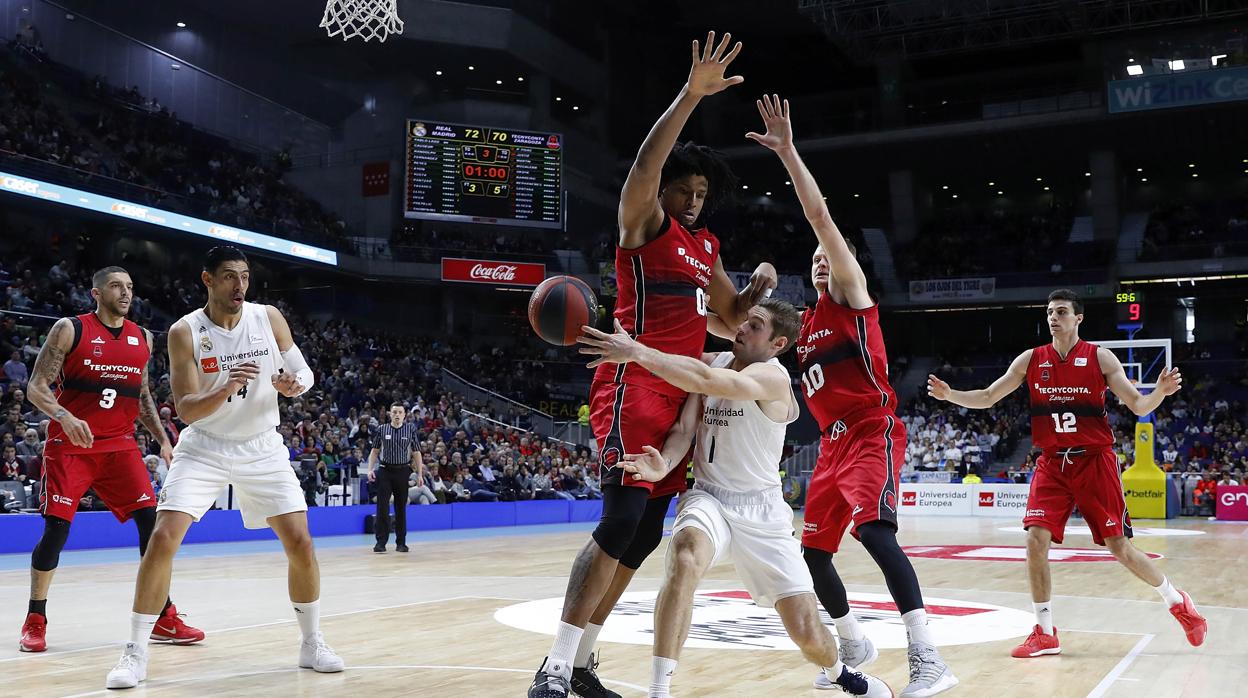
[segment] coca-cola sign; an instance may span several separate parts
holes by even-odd
[[[442,281],[448,281],[517,286],[538,286],[546,277],[545,264],[524,263],[505,261],[452,258],[442,258]]]

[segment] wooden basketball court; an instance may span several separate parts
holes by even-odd
[[[189,546],[176,561],[172,596],[191,624],[208,632],[204,644],[185,647],[153,646],[148,682],[132,696],[521,696],[553,639],[540,626],[523,602],[561,599],[570,562],[591,528],[581,524],[429,533],[410,536],[411,554],[374,554],[370,536],[318,540],[323,576],[323,628],[328,642],[347,660],[347,671],[329,676],[295,668],[299,635],[286,595],[284,558],[275,542]],[[930,555],[950,546],[975,546],[946,560],[923,556],[914,560],[927,599],[941,599],[942,637],[958,639],[941,650],[962,684],[945,695],[993,698],[1036,696],[1198,697],[1248,696],[1248,646],[1233,628],[1248,623],[1248,597],[1242,592],[1248,564],[1240,555],[1248,543],[1248,526],[1205,522],[1141,522],[1137,525],[1199,535],[1142,535],[1135,540],[1142,550],[1162,554],[1161,568],[1194,597],[1211,624],[1206,645],[1192,649],[1153,591],[1114,562],[1063,562],[1053,564],[1055,616],[1063,647],[1062,656],[1015,660],[1008,653],[1030,629],[1031,608],[1022,561],[1010,561],[1024,537],[1006,520],[903,518],[901,543]],[[66,552],[53,587],[49,607],[48,652],[36,656],[16,651],[28,590],[28,556],[0,556],[0,626],[11,638],[0,650],[0,696],[104,696],[103,681],[125,641],[137,553],[132,550]],[[761,648],[778,626],[733,592],[742,588],[730,564],[713,568],[699,598],[715,616],[694,632],[708,647],[685,649],[672,689],[676,696],[824,696],[810,686],[816,672],[797,652]],[[887,594],[878,571],[860,546],[849,540],[836,560],[857,607],[875,618],[867,631],[885,646],[901,621],[872,595]],[[644,696],[649,680],[650,645],[603,642],[600,675],[624,696]],[[607,624],[603,638],[626,626],[643,642],[649,622],[647,594],[638,594]],[[905,651],[894,642],[869,669],[898,690],[906,683]],[[632,592],[654,592],[660,583],[665,543],[638,573]],[[1068,534],[1066,547],[1094,548],[1089,535]],[[1003,562],[968,558],[1003,556]]]

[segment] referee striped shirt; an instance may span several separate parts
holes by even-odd
[[[411,464],[412,456],[412,449],[417,446],[417,428],[413,423],[407,422],[396,428],[391,423],[387,422],[376,430],[373,440],[372,447],[379,450],[379,460],[382,465],[393,466],[407,466]]]

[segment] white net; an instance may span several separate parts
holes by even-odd
[[[397,0],[328,0],[320,26],[326,29],[330,37],[341,35],[344,41],[356,37],[362,38],[367,42],[375,38],[380,42],[384,42],[389,34],[402,34],[404,25],[397,12]]]

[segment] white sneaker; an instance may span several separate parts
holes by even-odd
[[[332,673],[344,671],[345,665],[343,661],[324,641],[322,634],[318,631],[316,634],[303,640],[300,647],[299,664],[300,668],[309,668],[322,673]]]
[[[824,676],[826,684],[821,686],[817,680],[815,687],[824,690],[838,690],[853,696],[860,696],[864,698],[894,698],[895,694],[887,684],[877,677],[857,671],[846,667],[836,683]]]
[[[132,643],[127,643],[122,655],[115,667],[107,674],[106,689],[116,689],[133,688],[146,679],[148,659],[148,655],[144,648]]]
[[[960,683],[943,660],[934,646],[919,642],[911,642],[908,648],[909,677],[910,682],[900,694],[901,698],[929,698],[952,688]]]
[[[868,665],[878,658],[879,653],[869,637],[865,637],[861,640],[853,640],[846,638],[840,638],[838,652],[840,660],[853,669],[860,670]],[[821,690],[839,690],[838,686],[828,679],[824,672],[820,671],[813,683],[814,688]]]

